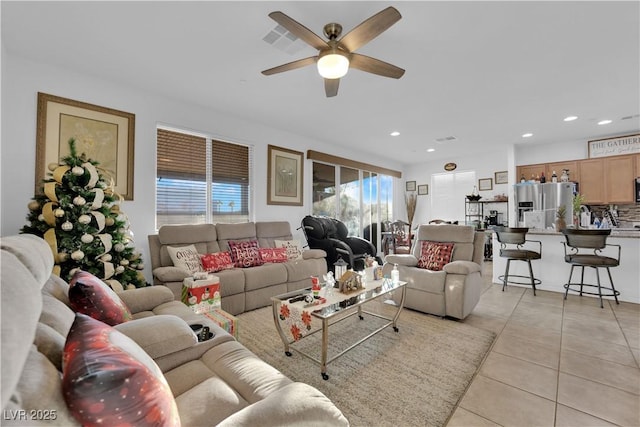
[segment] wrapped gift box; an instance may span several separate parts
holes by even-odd
[[[202,313],[207,317],[213,321],[226,331],[237,339],[238,337],[238,329],[237,318],[221,309],[217,308],[209,312]]]
[[[182,302],[194,310],[197,314],[205,313],[220,307],[221,303],[219,277],[214,275],[208,275],[206,279],[196,280],[192,277],[184,279],[182,290]]]

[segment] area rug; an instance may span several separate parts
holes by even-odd
[[[261,358],[295,381],[305,382],[319,389],[337,405],[353,426],[444,426],[483,360],[495,337],[494,333],[458,322],[404,309],[398,321],[398,333],[389,327],[349,351],[328,365],[329,380],[322,380],[319,364],[294,351],[291,357],[285,356],[283,344],[274,326],[271,306],[239,315],[239,341]],[[355,315],[332,326],[329,331],[329,358],[385,322],[366,314],[363,321]],[[294,345],[319,357],[321,344],[321,334],[317,333],[304,338]],[[365,307],[370,311],[388,314],[393,307],[374,301]],[[314,328],[321,326],[319,321],[314,319]]]

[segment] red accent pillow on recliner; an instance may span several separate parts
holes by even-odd
[[[81,270],[78,270],[69,282],[70,287],[68,293],[71,307],[75,312],[79,312],[113,326],[127,321],[132,319],[132,315],[129,309],[116,293],[103,281],[92,274]]]
[[[418,262],[418,267],[434,271],[441,271],[445,265],[451,262],[454,247],[454,243],[449,243],[426,241],[421,241],[421,253]]]
[[[180,421],[174,397],[161,371],[154,361],[132,340],[117,330],[99,321],[80,313],[76,313],[76,317],[68,334],[63,353],[63,373],[62,386],[63,396],[71,413],[83,425],[128,426],[180,426]]]

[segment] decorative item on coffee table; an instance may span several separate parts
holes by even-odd
[[[351,270],[349,270],[342,275],[338,281],[339,287],[340,292],[345,293],[350,293],[364,288],[364,285],[362,281],[362,277],[357,273]]]

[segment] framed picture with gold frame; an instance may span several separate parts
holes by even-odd
[[[494,175],[495,184],[507,184],[508,182],[508,171],[498,171],[500,172],[495,172]]]
[[[267,204],[272,205],[282,205],[303,206],[303,169],[304,163],[303,153],[288,149],[271,145],[268,145],[267,192]]]
[[[41,193],[43,180],[47,178],[48,165],[60,163],[60,159],[69,155],[70,151],[68,142],[73,137],[76,141],[77,154],[85,154],[87,158],[97,162],[102,174],[113,179],[115,191],[126,200],[133,200],[134,180],[134,148],[135,118],[134,114],[38,92],[37,119],[35,189],[36,193]]]
[[[479,191],[485,191],[492,190],[493,188],[493,179],[491,178],[484,178],[478,180],[478,187]]]

